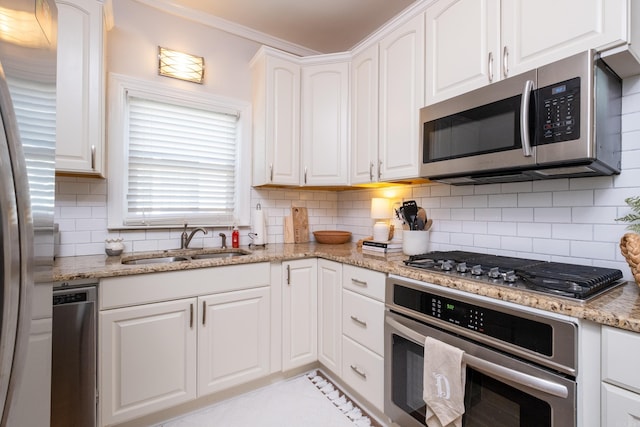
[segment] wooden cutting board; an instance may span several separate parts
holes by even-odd
[[[293,222],[293,218],[290,214],[284,218],[284,243],[295,243],[294,232]]]
[[[309,242],[309,236],[308,213],[306,207],[292,207],[291,209],[293,221],[294,243],[304,243]]]

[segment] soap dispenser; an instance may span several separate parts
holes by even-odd
[[[239,231],[237,225],[234,224],[232,232],[232,248],[239,248]]]

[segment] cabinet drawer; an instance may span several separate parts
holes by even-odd
[[[360,294],[368,296],[384,303],[385,291],[385,284],[386,274],[363,268],[345,264],[343,267],[343,287],[351,290]]]
[[[383,375],[384,365],[383,358],[343,335],[343,363],[342,368],[343,376],[343,380],[359,394],[381,411],[383,410],[383,391],[384,379]]]
[[[640,370],[637,369],[637,357],[640,353],[640,334],[610,327],[603,326],[602,331],[602,380],[619,385],[627,389],[640,393]]]
[[[380,302],[348,290],[343,290],[343,317],[342,322],[344,334],[373,351],[379,355],[383,355],[384,313],[384,304]]]

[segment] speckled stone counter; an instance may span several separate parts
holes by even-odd
[[[587,320],[640,333],[640,288],[635,282],[629,282],[585,303],[547,296],[508,287],[485,284],[453,277],[435,272],[428,272],[405,267],[402,261],[407,257],[401,254],[393,254],[386,257],[381,257],[364,254],[352,243],[341,245],[310,244],[279,244],[269,245],[265,248],[251,249],[250,254],[238,257],[192,260],[158,264],[128,265],[123,264],[122,260],[141,258],[147,256],[160,256],[169,254],[163,251],[153,252],[124,254],[118,257],[107,257],[106,255],[67,257],[57,259],[54,265],[54,281],[59,282],[81,279],[92,279],[167,271],[171,271],[259,262],[276,262],[309,257],[318,257],[427,282],[472,293]],[[195,251],[171,251],[171,255],[189,255]],[[248,251],[245,247],[240,250]]]

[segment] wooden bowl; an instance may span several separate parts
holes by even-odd
[[[347,231],[331,230],[325,230],[321,231],[314,231],[313,233],[315,238],[318,243],[325,244],[341,244],[349,242],[351,238],[352,233]]]

